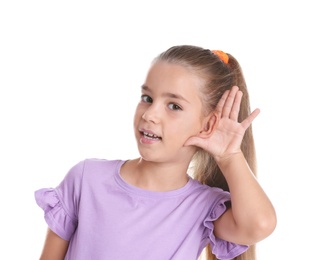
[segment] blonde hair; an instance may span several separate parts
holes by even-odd
[[[237,60],[230,54],[228,54],[228,64],[224,63],[219,57],[210,50],[196,46],[188,45],[181,45],[179,46],[174,46],[159,55],[153,62],[162,61],[180,65],[190,70],[193,74],[197,75],[203,80],[202,93],[204,108],[204,113],[208,113],[215,109],[217,104],[224,92],[234,86],[238,86],[243,93],[243,97],[238,118],[239,122],[243,121],[251,112],[250,105],[249,96],[242,70]],[[194,178],[204,184],[214,187],[218,187],[223,189],[229,191],[228,185],[219,167],[210,154],[200,148],[195,154],[191,163]],[[241,146],[241,149],[252,171],[256,176],[256,160],[254,140],[251,125],[245,133]],[[254,244],[244,253],[233,259],[235,260],[256,260]],[[212,253],[209,245],[206,251],[206,258],[210,260],[218,259]]]

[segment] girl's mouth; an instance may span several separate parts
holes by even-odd
[[[151,140],[161,140],[161,137],[154,134],[153,134],[146,132],[140,132],[143,134],[144,138]]]
[[[161,140],[163,139],[159,136],[155,135],[155,134],[144,131],[141,131],[141,133],[145,139],[156,141]]]

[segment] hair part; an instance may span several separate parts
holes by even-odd
[[[249,94],[243,74],[242,70],[238,62],[232,55],[227,53],[229,59],[227,65],[215,54],[211,50],[202,48],[197,46],[187,45],[174,46],[159,55],[153,62],[160,62],[162,61],[175,64],[180,65],[187,69],[193,74],[197,75],[202,80],[203,84],[201,87],[202,98],[204,109],[204,113],[208,114],[215,109],[224,92],[230,89],[234,86],[238,86],[243,95],[238,120],[240,122],[247,118],[251,112]],[[199,147],[192,160],[190,167],[193,177],[204,184],[214,187],[218,187],[229,192],[228,184],[217,164],[211,155]],[[256,176],[256,160],[255,147],[251,125],[245,132],[241,145],[241,149],[252,171]],[[255,260],[255,246],[253,245],[244,253],[233,259],[235,260]],[[208,260],[218,259],[211,253],[211,246],[207,246],[206,256]]]

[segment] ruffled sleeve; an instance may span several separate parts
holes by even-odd
[[[68,214],[59,198],[57,193],[55,189],[51,188],[46,188],[35,191],[35,196],[36,202],[43,210],[45,219],[50,229],[63,239],[69,241],[76,228],[77,220],[73,217]]]
[[[218,258],[222,260],[228,260],[232,259],[246,251],[250,247],[247,245],[241,245],[226,241],[215,237],[213,230],[214,230],[214,226],[213,222],[221,216],[225,212],[226,208],[225,202],[229,202],[229,195],[219,201],[205,220],[204,225],[207,229],[209,238],[209,242],[212,248],[212,253]]]
[[[50,229],[62,238],[69,241],[76,228],[78,221],[78,216],[81,194],[85,160],[78,163],[71,168],[61,182],[55,189],[51,188],[45,188],[35,191],[35,196],[36,202],[43,210],[45,219]]]

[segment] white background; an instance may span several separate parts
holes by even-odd
[[[43,245],[46,227],[42,211],[34,202],[34,191],[39,188],[56,186],[72,165],[85,158],[129,159],[137,156],[132,127],[134,108],[140,97],[140,88],[152,58],[172,45],[183,44],[192,44],[212,49],[221,49],[235,56],[243,68],[250,92],[252,107],[259,107],[262,112],[253,124],[258,156],[259,180],[275,205],[278,216],[278,226],[272,235],[258,244],[258,260],[293,259],[322,259],[326,246],[326,203],[327,193],[325,184],[326,166],[326,108],[325,103],[326,87],[326,9],[323,1],[161,1],[33,1],[7,1],[0,2],[0,203],[1,207],[0,222],[1,246],[0,259],[37,259]]]

